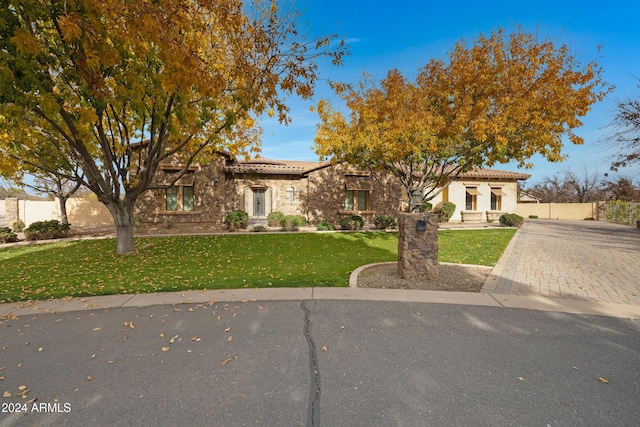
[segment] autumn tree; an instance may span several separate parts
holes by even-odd
[[[385,170],[397,176],[405,188],[413,211],[417,211],[422,201],[432,199],[457,176],[472,169],[516,160],[520,166],[529,167],[528,159],[536,153],[555,163],[562,160],[563,136],[575,144],[583,144],[583,139],[574,133],[593,104],[603,98],[609,90],[601,77],[602,70],[594,61],[582,65],[565,45],[556,47],[551,40],[538,41],[533,35],[519,29],[510,35],[499,29],[488,37],[480,36],[470,45],[460,42],[450,51],[447,61],[432,60],[420,70],[415,81],[410,81],[397,70],[391,70],[379,84],[366,75],[358,85],[334,83],[333,87],[346,105],[347,114],[342,113],[327,101],[321,101],[317,108],[321,120],[315,140],[316,152],[322,156],[359,165],[374,170]]]
[[[294,14],[278,12],[277,1],[256,1],[246,4],[239,0],[160,0],[151,2],[140,0],[73,0],[57,1],[7,1],[0,12],[0,116],[14,124],[0,139],[0,149],[14,153],[27,152],[43,145],[82,171],[81,183],[92,191],[113,216],[117,231],[117,254],[135,251],[133,236],[133,210],[136,199],[149,188],[160,161],[170,156],[178,156],[187,169],[192,162],[209,158],[221,149],[236,155],[257,151],[259,134],[255,119],[260,114],[276,115],[282,123],[288,122],[288,109],[283,99],[292,93],[308,99],[312,94],[318,71],[317,57],[328,56],[338,64],[344,52],[343,44],[333,44],[331,37],[307,41],[296,31]],[[0,167],[12,167],[6,156]]]
[[[635,163],[640,163],[640,98],[628,98],[625,100],[617,102],[617,112],[613,120],[611,125],[615,130],[611,136],[610,141],[613,146],[621,151],[612,163],[611,169],[617,171],[619,168],[628,166]]]

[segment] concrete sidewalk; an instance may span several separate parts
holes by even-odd
[[[292,301],[309,300],[332,300],[414,302],[528,309],[557,312],[640,319],[640,305],[622,304],[562,298],[547,297],[540,295],[518,295],[410,290],[397,290],[354,288],[284,288],[282,289],[256,289],[216,290],[127,295],[116,295],[4,304],[0,305],[0,316],[23,316],[41,313],[56,313],[86,310],[173,304],[200,304],[216,302]]]

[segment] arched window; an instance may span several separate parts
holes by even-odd
[[[287,199],[290,204],[293,204],[295,200],[295,188],[293,187],[289,187],[289,188],[287,191]]]

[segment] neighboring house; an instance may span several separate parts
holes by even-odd
[[[518,202],[521,203],[541,203],[541,198],[531,195],[525,191],[521,191],[520,196]]]
[[[375,217],[385,214],[396,216],[401,209],[403,189],[398,180],[387,173],[369,173],[344,164],[333,165],[329,162],[310,162],[259,158],[246,161],[236,161],[229,156],[221,154],[205,165],[195,164],[176,181],[176,173],[184,167],[179,161],[161,163],[154,181],[154,188],[144,193],[136,204],[136,222],[189,226],[193,228],[222,229],[225,213],[239,208],[249,214],[250,224],[265,223],[267,215],[274,211],[305,216],[310,224],[315,224],[325,219],[335,224],[346,214],[359,214],[371,225]],[[517,200],[517,181],[529,178],[527,174],[486,169],[469,172],[461,176],[432,201],[434,206],[443,201],[453,202],[457,207],[451,221],[480,222],[497,219],[504,212],[515,212]]]

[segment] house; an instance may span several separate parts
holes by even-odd
[[[267,159],[261,158],[238,162],[222,152],[206,165],[195,164],[176,180],[176,173],[185,167],[177,160],[161,163],[154,181],[154,188],[147,191],[138,200],[135,213],[138,223],[175,225],[196,230],[222,229],[226,212],[237,209],[248,212],[250,225],[265,223],[267,215],[272,211],[305,216],[310,224],[316,224],[325,219],[336,225],[344,215],[359,214],[371,225],[376,217],[385,214],[396,217],[403,206],[403,188],[396,178],[386,173],[363,171],[349,165],[318,162]],[[433,205],[448,201],[456,204],[456,211],[450,221],[479,222],[496,220],[504,212],[515,212],[517,200],[517,181],[529,178],[528,174],[486,169],[465,173],[453,182],[432,201]]]

